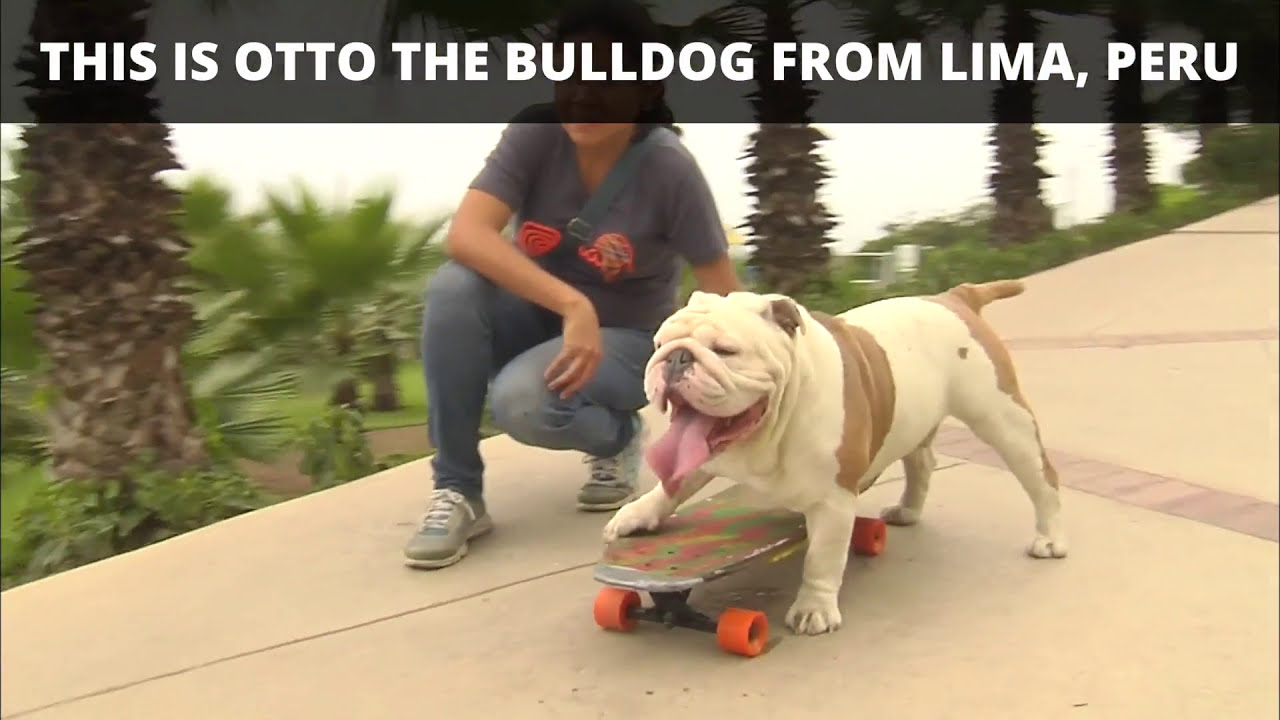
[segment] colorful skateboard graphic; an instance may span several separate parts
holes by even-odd
[[[596,623],[606,629],[628,632],[635,629],[641,620],[714,633],[722,650],[750,657],[761,654],[768,640],[768,618],[761,612],[729,607],[715,620],[690,607],[687,600],[695,586],[726,576],[759,559],[777,561],[800,549],[807,538],[803,515],[785,510],[764,509],[722,498],[724,493],[686,506],[665,521],[657,532],[621,538],[608,545],[593,574],[596,580],[606,585],[596,597],[593,612]],[[881,519],[858,517],[850,546],[857,555],[875,556],[883,552],[887,528]],[[640,592],[651,596],[653,606],[643,606]]]

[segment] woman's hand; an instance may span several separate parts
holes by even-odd
[[[592,303],[584,296],[580,296],[563,311],[563,347],[558,356],[550,363],[544,375],[550,389],[559,393],[562,399],[567,399],[580,390],[591,380],[602,359],[602,338],[598,317]]]

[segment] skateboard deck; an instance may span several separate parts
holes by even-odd
[[[594,572],[595,579],[605,584],[645,592],[679,592],[730,574],[746,564],[766,556],[778,560],[796,550],[807,538],[804,515],[786,510],[764,509],[724,499],[717,495],[685,506],[664,521],[657,531],[620,538],[608,545]]]
[[[631,632],[640,621],[657,622],[672,628],[677,626],[715,634],[721,649],[751,658],[762,653],[768,645],[768,619],[762,612],[728,607],[715,619],[693,608],[688,602],[694,587],[730,574],[757,560],[777,561],[800,549],[807,539],[804,515],[785,510],[763,508],[742,502],[731,490],[717,495],[685,506],[663,522],[657,531],[620,538],[608,544],[594,571],[594,579],[606,586],[598,593],[593,606],[594,620],[603,629]],[[857,555],[880,555],[885,545],[885,522],[879,518],[858,517],[849,546]],[[639,593],[647,593],[654,604],[644,607]]]
[[[738,571],[756,560],[780,560],[803,547],[807,538],[804,515],[786,510],[774,510],[752,505],[731,490],[686,506],[669,516],[655,532],[620,538],[608,544],[595,567],[595,579],[605,585],[596,596],[591,612],[600,628],[631,633],[642,620],[714,634],[722,650],[746,657],[756,657],[768,647],[769,620],[762,612],[730,607],[713,619],[691,606],[688,599],[696,586]],[[849,547],[859,555],[879,555],[884,547],[884,521],[877,518],[857,518]],[[647,593],[654,605],[645,607],[639,593]]]

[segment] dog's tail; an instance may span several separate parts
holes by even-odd
[[[963,283],[953,288],[948,292],[957,297],[976,313],[980,313],[982,308],[994,301],[1014,297],[1022,293],[1026,288],[1020,280],[1005,279],[979,284]]]

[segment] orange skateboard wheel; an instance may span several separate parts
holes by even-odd
[[[593,615],[595,621],[601,628],[624,632],[630,632],[636,628],[638,621],[629,615],[631,610],[641,605],[641,598],[637,592],[613,587],[605,587],[600,590],[595,599],[593,606]]]
[[[887,525],[882,519],[876,518],[858,517],[855,521],[851,542],[851,546],[855,554],[863,556],[878,556],[883,552],[887,541]]]
[[[748,657],[755,657],[762,653],[768,640],[768,620],[766,615],[760,612],[728,607],[719,617],[716,632],[718,645],[727,652]]]

